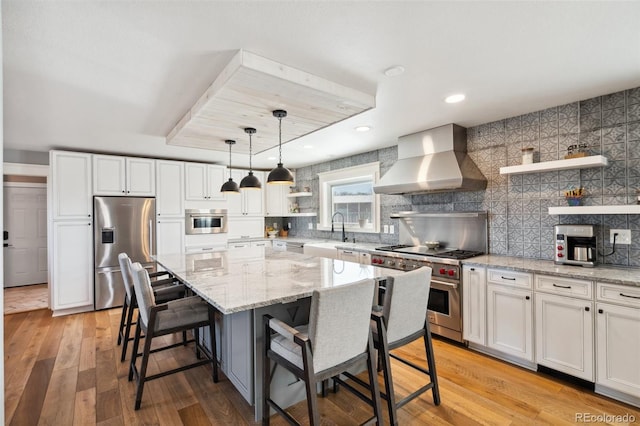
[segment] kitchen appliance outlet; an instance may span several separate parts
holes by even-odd
[[[631,245],[631,231],[628,229],[610,229],[610,243],[620,244],[625,245]]]

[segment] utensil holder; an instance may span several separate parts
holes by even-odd
[[[581,206],[582,204],[582,197],[566,197],[566,200],[569,206]]]

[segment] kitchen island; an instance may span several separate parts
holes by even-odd
[[[278,251],[262,247],[254,247],[240,250],[225,250],[188,254],[168,254],[154,256],[160,265],[175,275],[197,294],[217,309],[221,313],[216,322],[218,342],[216,342],[222,370],[243,396],[254,408],[256,421],[261,417],[261,401],[263,336],[262,317],[267,313],[294,326],[307,323],[310,304],[310,297],[315,289],[346,284],[367,278],[383,279],[404,272],[339,260],[315,257],[297,253]],[[304,384],[283,368],[273,370],[272,395],[285,407],[305,398]]]

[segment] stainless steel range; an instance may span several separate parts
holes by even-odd
[[[402,244],[377,248],[372,254],[372,265],[401,270],[410,270],[425,266],[432,267],[432,276],[427,316],[431,326],[432,333],[462,342],[462,287],[461,260],[484,254],[487,250],[487,224],[485,212],[445,213],[424,213],[405,212],[392,215],[391,217],[400,219],[400,240]],[[419,241],[439,241],[445,248],[428,248]]]

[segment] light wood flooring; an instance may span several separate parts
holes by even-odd
[[[45,283],[25,286],[4,288],[4,314],[10,314],[30,311],[38,309],[48,308],[48,285]]]
[[[133,411],[135,385],[127,381],[127,364],[119,362],[120,348],[115,345],[120,309],[52,318],[49,309],[5,316],[5,421],[7,425],[86,425],[90,424],[111,425],[157,424],[176,425],[233,425],[252,424],[253,411],[224,376],[218,384],[211,383],[209,367],[201,367],[150,382],[146,386],[141,409]],[[435,338],[434,344],[442,401],[441,406],[435,407],[429,394],[423,395],[399,410],[400,425],[436,424],[462,425],[485,424],[506,425],[547,424],[552,425],[575,424],[577,413],[622,415],[629,413],[640,423],[640,409],[623,404],[541,374],[528,371]],[[343,390],[320,400],[323,425],[342,425],[359,423],[369,416],[369,408],[348,392]],[[194,356],[189,348],[180,347],[169,351],[157,353],[150,363],[151,373],[159,368],[171,368]],[[394,364],[397,391],[401,396],[418,387],[421,378],[403,366]],[[410,358],[423,357],[423,346],[417,341],[400,351]],[[306,406],[302,401],[290,411],[306,422]],[[286,424],[281,418],[274,417],[272,424]]]

